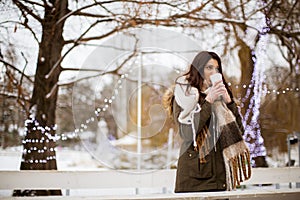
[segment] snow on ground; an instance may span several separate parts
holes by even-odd
[[[88,152],[83,149],[79,150],[74,150],[63,148],[58,148],[56,153],[57,157],[57,162],[58,170],[72,170],[103,170],[107,169],[98,161],[93,158]],[[172,193],[172,188],[168,189],[160,188],[120,188],[116,189],[102,189],[92,190],[88,189],[65,191],[67,190],[62,190],[64,196],[68,193],[68,195],[77,196],[82,195],[93,196],[110,195],[114,194],[123,195],[148,194],[163,193],[163,192]],[[22,146],[18,147],[12,147],[4,149],[0,149],[0,170],[19,170],[21,160],[22,152]],[[11,190],[0,190],[0,196],[11,196],[12,192]]]
[[[72,150],[68,149],[58,148],[56,153],[57,157],[57,161],[58,169],[61,170],[96,170],[100,168],[98,161],[94,160],[90,154],[88,152],[84,151],[80,151]],[[19,147],[12,147],[4,149],[0,149],[0,170],[18,170],[20,167],[21,158],[22,154],[22,148],[21,146]]]
[[[79,150],[75,150],[64,148],[57,148],[57,160],[58,170],[101,170],[106,168],[102,165],[99,161],[93,158],[88,152],[83,149]],[[0,170],[19,170],[21,159],[22,153],[22,149],[21,145],[16,147],[11,147],[4,149],[0,148]],[[271,153],[272,157],[267,157],[266,160],[270,167],[284,167],[288,161],[288,157],[287,153],[280,153],[277,149],[273,149]],[[295,166],[298,166],[299,161],[298,146],[293,146],[291,150],[291,159],[295,160]]]

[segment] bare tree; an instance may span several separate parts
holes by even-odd
[[[65,58],[75,47],[93,40],[100,40],[126,29],[140,27],[146,24],[152,25],[175,26],[185,26],[188,24],[186,19],[190,18],[195,21],[193,17],[205,7],[210,1],[193,7],[189,7],[190,1],[181,2],[171,1],[144,1],[142,2],[133,0],[123,1],[91,1],[84,5],[73,3],[71,7],[68,0],[31,1],[23,0],[13,0],[14,5],[18,8],[20,15],[20,21],[14,22],[30,31],[38,45],[38,53],[36,65],[36,70],[32,95],[30,101],[30,111],[26,125],[26,136],[23,143],[24,149],[23,158],[21,164],[21,170],[46,169],[57,169],[55,147],[56,143],[55,124],[56,119],[55,112],[57,100],[58,88],[58,82],[60,73],[68,69],[60,65]],[[66,21],[73,17],[82,17],[91,21],[85,30],[80,30],[71,38],[65,39],[63,33],[66,27]],[[38,191],[16,191],[14,195],[61,195],[60,190]],[[99,25],[110,27],[100,32],[101,34],[90,36],[89,33]],[[36,30],[31,24],[41,27]],[[118,74],[118,69],[108,73],[114,73]],[[170,12],[165,16],[161,11]],[[62,54],[64,46],[68,49]],[[97,9],[98,11],[91,11],[91,8]]]
[[[62,62],[67,58],[72,51],[81,45],[86,45],[92,41],[101,40],[120,32],[135,28],[140,28],[146,25],[150,26],[181,27],[200,32],[200,28],[212,28],[218,24],[222,25],[225,39],[223,44],[225,53],[231,50],[238,49],[242,73],[242,82],[247,84],[251,81],[253,70],[253,49],[245,42],[241,36],[251,29],[256,31],[258,41],[260,34],[276,34],[286,46],[291,47],[287,59],[291,61],[291,67],[296,66],[299,61],[299,53],[292,53],[294,46],[299,47],[299,40],[298,11],[299,5],[298,1],[290,1],[283,3],[287,15],[277,18],[278,0],[262,1],[259,7],[253,9],[255,2],[250,0],[231,1],[227,0],[223,1],[209,0],[198,2],[189,0],[181,1],[159,1],[147,0],[143,1],[129,0],[103,1],[90,1],[82,2],[63,0],[45,0],[41,1],[13,0],[19,14],[19,18],[16,22],[9,20],[0,24],[12,24],[20,26],[29,31],[38,45],[38,54],[36,64],[36,71],[34,79],[33,91],[30,100],[30,111],[26,125],[26,136],[23,143],[24,151],[21,169],[57,169],[55,156],[56,136],[55,126],[56,120],[56,109],[58,90],[60,84],[58,80],[62,72],[69,70],[78,70],[79,66],[62,66]],[[267,22],[267,31],[262,32],[248,23],[258,13],[265,14]],[[22,194],[49,195],[60,195],[61,191],[33,191]],[[119,75],[122,64],[113,71],[98,71],[100,75],[106,73]],[[291,18],[282,26],[269,24],[272,22],[279,22],[281,17]],[[9,68],[19,69],[2,57],[1,62]],[[86,22],[78,26],[71,26],[74,19],[79,19]],[[235,45],[229,45],[233,34],[235,39]],[[290,37],[296,38],[298,43],[291,42]],[[246,109],[250,100],[245,100],[244,104]],[[290,31],[289,26],[294,26],[297,30]],[[72,28],[72,33],[66,34],[68,28]],[[131,56],[135,55],[134,51]]]

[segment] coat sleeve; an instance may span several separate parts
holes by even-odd
[[[244,127],[242,123],[242,118],[238,108],[235,102],[232,99],[232,102],[228,104],[227,105],[227,106],[232,112],[236,118],[236,121],[242,133],[242,135],[243,135],[245,131]]]

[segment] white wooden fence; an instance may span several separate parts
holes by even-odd
[[[115,171],[109,170],[105,171],[59,171],[49,170],[35,171],[31,170],[13,171],[0,171],[0,190],[27,189],[65,189],[69,190],[76,189],[91,189],[120,188],[169,188],[173,191],[175,180],[175,176],[176,170],[172,169],[167,170],[146,171],[142,173],[134,171]],[[300,197],[300,188],[294,188],[300,186],[300,167],[285,167],[283,168],[253,168],[252,177],[248,180],[242,183],[242,185],[265,184],[274,184],[293,183],[293,189],[286,188],[284,189],[273,189],[254,191],[248,191],[247,189],[230,192],[207,193],[199,193],[200,197],[211,199],[223,197],[237,197],[247,197],[250,195],[249,199],[256,197],[273,194],[276,200],[277,194],[285,195],[285,199],[289,195]],[[165,198],[174,199],[197,197],[196,193],[187,195],[181,194],[159,194],[161,200],[162,196]],[[88,197],[70,197],[64,196],[62,197],[55,197],[57,198],[84,199],[88,199]],[[0,197],[2,199],[16,199],[12,197]],[[147,199],[155,199],[157,195],[153,195]],[[42,199],[47,197],[38,197]],[[34,199],[39,200],[36,196]],[[101,199],[105,199],[103,196]],[[119,197],[118,199],[123,199]]]

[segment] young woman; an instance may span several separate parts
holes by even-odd
[[[182,139],[177,169],[175,192],[221,191],[234,189],[240,182],[250,177],[251,173],[249,155],[248,149],[241,136],[244,130],[241,122],[241,118],[236,104],[233,99],[233,96],[223,76],[221,61],[218,55],[214,52],[202,51],[196,55],[187,73],[177,78],[175,84],[172,112],[173,116],[179,127],[179,133]],[[212,83],[211,76],[220,72],[222,79],[216,82]]]

